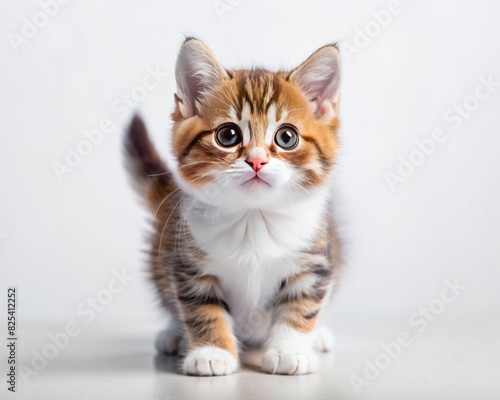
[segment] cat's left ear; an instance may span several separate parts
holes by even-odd
[[[328,45],[321,48],[314,53],[304,62],[289,74],[289,80],[299,87],[299,88],[311,105],[317,118],[327,120],[333,118],[338,112],[339,101],[340,97],[341,67],[340,55],[339,50],[336,45]]]

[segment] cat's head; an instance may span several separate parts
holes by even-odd
[[[183,44],[178,57],[176,68],[177,92],[175,96],[176,107],[172,117],[174,123],[171,150],[175,164],[175,176],[182,189],[205,202],[238,208],[258,208],[299,197],[307,196],[327,184],[338,146],[337,135],[340,79],[341,75],[339,50],[334,44],[320,48],[298,67],[291,71],[274,73],[263,69],[229,70],[222,67],[205,44],[196,39],[189,38]]]

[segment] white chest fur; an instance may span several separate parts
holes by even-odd
[[[292,256],[298,251],[308,247],[314,239],[316,233],[323,222],[323,212],[326,206],[327,194],[323,191],[315,195],[293,202],[284,202],[271,206],[266,209],[227,209],[213,206],[191,199],[183,203],[183,213],[197,246],[208,254],[215,260],[227,260],[242,266],[252,265],[258,259],[276,260]]]
[[[314,239],[317,232],[323,222],[322,218],[326,203],[326,195],[309,197],[303,201],[273,210],[260,210],[256,209],[237,212],[229,212],[203,204],[185,203],[184,207],[187,223],[197,245],[210,256],[205,268],[205,273],[218,276],[227,303],[235,320],[235,329],[242,340],[247,336],[258,340],[259,335],[264,337],[271,322],[271,316],[264,312],[264,306],[277,291],[282,280],[299,271],[300,267],[297,263],[297,252],[308,247]]]

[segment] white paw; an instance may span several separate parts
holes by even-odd
[[[325,327],[318,327],[315,331],[315,335],[313,347],[315,351],[322,352],[328,352],[332,350],[334,346],[334,338],[331,330]]]
[[[303,353],[280,352],[273,349],[269,349],[264,353],[262,364],[262,369],[266,372],[273,374],[301,375],[317,371],[318,367],[318,360],[316,355],[313,352]]]
[[[156,338],[155,345],[158,353],[163,354],[175,354],[178,352],[181,339],[180,335],[176,329],[166,329],[159,332]]]
[[[187,355],[183,363],[183,373],[190,375],[206,376],[223,375],[233,374],[238,368],[238,362],[234,356],[229,352],[221,348],[210,346],[206,346],[193,349]]]

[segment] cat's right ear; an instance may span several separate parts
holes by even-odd
[[[341,77],[341,63],[339,50],[336,44],[333,44],[322,47],[313,54],[289,75],[289,79],[297,85],[309,102],[317,118],[322,119],[332,119],[338,112]]]
[[[176,75],[177,87],[176,102],[183,117],[188,118],[197,114],[199,101],[211,91],[220,85],[224,79],[229,79],[229,75],[226,71],[215,58],[213,54],[205,44],[199,40],[194,38],[187,38],[180,49],[176,65]]]

